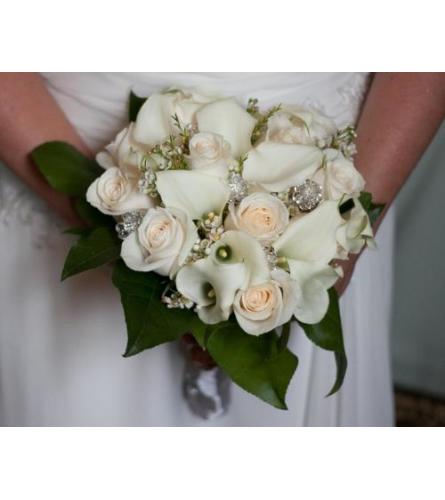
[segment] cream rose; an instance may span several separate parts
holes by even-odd
[[[155,271],[159,274],[172,276],[184,262],[198,236],[193,222],[181,210],[157,207],[149,210],[144,217],[138,229],[127,237],[122,244],[121,257],[129,268],[138,271]]]
[[[147,209],[153,206],[153,201],[149,196],[139,193],[137,185],[137,179],[131,176],[128,176],[117,167],[110,167],[98,178],[90,185],[87,191],[86,196],[87,201],[102,212],[114,216],[122,214],[129,211]]]
[[[364,179],[354,166],[353,162],[345,158],[339,150],[329,149],[325,153],[326,165],[316,173],[313,180],[324,186],[324,191],[329,199],[335,200],[339,200],[345,197],[358,196],[365,186]]]
[[[199,170],[205,173],[222,177],[226,177],[230,160],[230,144],[219,134],[207,132],[202,132],[194,135],[191,139],[189,144],[190,152],[190,163],[191,169]]]
[[[265,141],[288,144],[295,144],[325,146],[327,142],[336,132],[336,125],[332,120],[318,112],[297,107],[288,106],[283,108],[269,119],[266,137]]]
[[[266,193],[258,192],[250,195],[243,199],[237,207],[231,205],[229,215],[225,225],[229,228],[233,227],[245,232],[261,242],[266,242],[275,240],[286,228],[289,222],[289,213],[283,202],[276,197]]]
[[[254,335],[259,335],[270,331],[288,321],[289,321],[299,300],[300,292],[297,282],[291,280],[288,274],[282,270],[276,270],[271,273],[271,280],[267,282],[249,287],[245,290],[239,290],[235,296],[234,307],[234,313],[241,328],[248,333]]]
[[[132,122],[130,125],[118,133],[115,139],[96,155],[96,161],[105,169],[113,167],[119,167],[128,176],[139,176],[140,174],[138,167],[144,154],[144,152],[140,146],[133,139],[134,124]]]

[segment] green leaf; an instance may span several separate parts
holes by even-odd
[[[347,365],[347,361],[344,346],[341,319],[337,294],[334,288],[329,289],[329,297],[330,301],[328,310],[324,318],[317,324],[311,325],[299,322],[306,335],[313,343],[322,348],[330,351],[334,351],[336,360],[337,370],[336,379],[332,388],[328,395],[332,395],[339,390],[343,382]]]
[[[147,99],[148,98],[140,97],[138,96],[131,91],[130,93],[129,100],[129,121],[132,122],[136,121],[137,115],[140,109]]]
[[[362,192],[359,197],[359,200],[364,209],[367,213],[372,226],[377,220],[385,208],[385,204],[377,204],[373,203],[372,198],[372,194],[368,192]]]
[[[106,227],[99,227],[80,237],[77,243],[71,248],[65,261],[62,276],[62,280],[79,273],[102,265],[116,260],[120,256],[121,243],[114,230]]]
[[[77,213],[87,224],[93,227],[114,227],[116,223],[113,217],[102,213],[94,207],[87,202],[85,198],[76,198],[74,202],[74,206]]]
[[[77,236],[85,235],[85,236],[89,234],[90,232],[90,228],[82,227],[71,227],[64,230],[63,233],[64,234],[79,235]]]
[[[347,358],[345,352],[334,352],[335,359],[337,372],[335,381],[331,389],[327,395],[327,397],[332,395],[336,393],[341,387],[343,383],[347,368]]]
[[[43,143],[31,152],[31,158],[51,186],[58,191],[71,196],[84,196],[89,186],[103,171],[94,160],[88,158],[72,146],[66,143],[58,141]]]
[[[279,345],[279,339],[274,331],[258,336],[247,335],[235,322],[229,321],[213,326],[207,341],[207,346],[210,354],[220,367],[242,388],[266,402],[279,409],[287,409],[285,397],[288,386],[298,364],[298,358],[287,349]]]
[[[128,357],[163,343],[175,340],[187,332],[198,334],[204,330],[205,326],[192,310],[168,309],[161,301],[162,294],[169,282],[167,278],[160,276],[154,272],[146,273],[131,271],[121,260],[115,264],[113,275],[113,283],[119,290],[126,320],[128,339],[126,350],[123,356]]]

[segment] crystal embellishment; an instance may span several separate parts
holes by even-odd
[[[288,194],[290,203],[296,205],[301,212],[308,212],[316,208],[323,199],[323,191],[321,186],[317,183],[308,179],[304,183],[290,188]]]
[[[142,220],[143,216],[139,211],[135,211],[131,212],[124,213],[121,217],[121,221],[116,224],[115,228],[119,238],[123,240],[130,234],[138,228]]]
[[[230,202],[239,202],[248,195],[248,187],[247,183],[239,173],[234,172],[230,172],[228,178],[228,186],[230,190]]]
[[[264,253],[265,251],[267,261],[270,268],[272,270],[276,269],[278,261],[278,257],[277,253],[273,247],[269,246],[264,248]]]

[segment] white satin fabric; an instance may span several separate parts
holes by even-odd
[[[334,397],[324,398],[333,382],[335,372],[333,355],[314,347],[298,329],[292,332],[291,347],[301,362],[288,390],[288,412],[274,409],[233,385],[231,407],[225,416],[208,423],[191,415],[181,395],[183,358],[175,344],[161,346],[129,359],[121,358],[125,343],[125,326],[118,295],[110,282],[110,268],[103,268],[60,282],[59,277],[71,237],[60,234],[60,223],[4,168],[0,169],[0,425],[186,426],[191,425],[264,426],[385,426],[393,423],[391,376],[389,364],[389,326],[393,221],[390,212],[378,233],[378,252],[366,251],[361,258],[352,281],[341,303],[349,367],[343,389]],[[355,121],[367,84],[367,75],[340,73],[328,74],[216,73],[210,74],[137,73],[133,74],[45,74],[48,87],[80,134],[93,150],[103,146],[125,124],[127,99],[130,88],[142,96],[172,86],[197,87],[237,96],[244,104],[250,96],[259,98],[262,107],[281,102],[310,105],[328,114],[341,126]]]

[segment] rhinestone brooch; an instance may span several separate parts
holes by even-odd
[[[125,213],[121,216],[121,221],[116,224],[115,228],[119,238],[123,240],[130,234],[138,228],[144,216],[138,211],[129,212]]]
[[[234,172],[230,172],[228,178],[228,186],[230,190],[230,202],[239,202],[248,195],[248,187],[247,183],[240,174]]]
[[[308,212],[316,208],[323,199],[323,191],[321,186],[317,183],[307,179],[304,183],[290,188],[288,194],[289,202],[292,204],[297,206],[300,211],[304,212]]]

